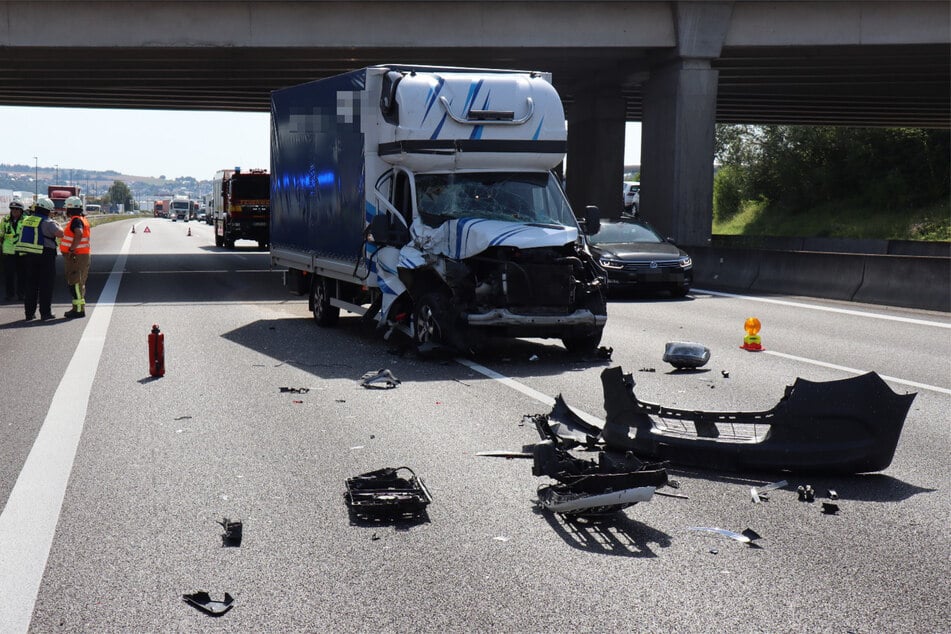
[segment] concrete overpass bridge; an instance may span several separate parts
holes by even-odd
[[[686,245],[707,245],[711,230],[713,132],[715,122],[814,124],[951,128],[951,4],[946,0],[870,1],[866,0],[600,1],[527,0],[311,1],[278,0],[108,1],[65,2],[0,0],[0,105],[268,111],[270,91],[363,66],[388,62],[549,70],[566,105],[569,124],[568,194],[575,208],[597,203],[608,217],[620,213],[619,183],[623,171],[624,121],[642,121],[642,210],[660,229]]]

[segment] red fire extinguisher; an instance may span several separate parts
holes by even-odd
[[[164,334],[160,330],[157,324],[153,324],[150,334],[148,336],[149,360],[149,372],[152,377],[163,377],[165,372],[164,357]]]

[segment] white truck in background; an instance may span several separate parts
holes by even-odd
[[[607,317],[603,273],[589,252],[583,234],[553,169],[564,160],[567,136],[563,106],[546,72],[381,65],[273,92],[271,134],[271,258],[274,265],[286,267],[285,284],[295,292],[307,293],[314,318],[322,326],[334,325],[341,309],[367,314],[389,329],[405,325],[419,348],[439,342],[463,350],[475,349],[485,336],[559,338],[570,351],[587,352],[598,346]],[[597,209],[589,206],[587,223],[599,223]]]

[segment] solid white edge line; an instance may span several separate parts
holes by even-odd
[[[692,292],[741,299],[758,302],[774,304],[849,315],[927,326],[951,329],[951,323],[947,323],[911,318],[880,314],[856,310],[814,305],[798,302],[751,296],[703,289],[693,287]]]
[[[53,540],[67,486],[83,429],[89,397],[105,341],[132,236],[131,232],[127,237],[105,286],[89,317],[83,333],[61,381],[54,394],[46,417],[0,516],[0,631],[5,633],[28,632]]]
[[[865,374],[869,371],[819,361],[801,357],[769,350],[764,350],[763,353],[769,354],[780,357],[817,366],[824,367],[858,375]],[[897,378],[883,375],[878,375],[885,381],[936,392],[951,395],[951,389],[948,389],[930,385]]]

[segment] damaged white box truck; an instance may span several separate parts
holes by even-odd
[[[326,327],[336,324],[341,308],[374,319],[387,330],[399,327],[410,334],[418,347],[440,344],[464,350],[474,349],[489,336],[557,338],[573,353],[596,349],[607,319],[603,273],[587,249],[581,227],[599,223],[597,207],[587,207],[584,222],[576,220],[553,169],[564,160],[567,134],[563,107],[547,73],[518,71],[385,65],[366,68],[271,93],[271,258],[274,265],[286,268],[285,283],[293,292],[307,293],[315,321]]]

